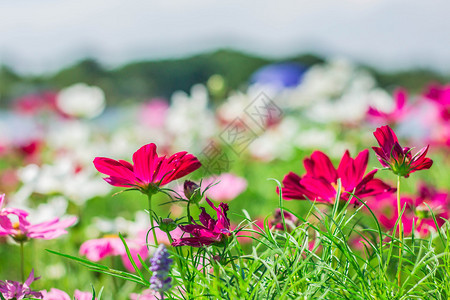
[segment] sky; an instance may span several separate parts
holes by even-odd
[[[317,1],[305,0],[238,0],[217,1],[213,0],[167,0],[163,1],[141,0],[20,0],[14,1],[0,0],[0,63],[5,63],[20,73],[29,74],[52,73],[85,57],[96,58],[107,66],[114,67],[138,60],[177,58],[225,48],[235,49],[268,57],[279,58],[310,52],[330,57],[344,57],[354,61],[371,65],[384,70],[396,70],[417,67],[425,67],[450,74],[450,0],[321,0]]]

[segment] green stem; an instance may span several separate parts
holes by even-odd
[[[188,224],[191,224],[191,220],[190,207],[190,201],[189,199],[187,206],[187,214]]]
[[[176,258],[176,261],[180,270],[180,274],[182,278],[184,284],[187,290],[188,294],[190,293],[190,285],[189,281],[187,281],[184,267],[183,262],[180,258],[180,256],[182,256],[182,254],[180,254],[179,248],[175,247],[174,247],[178,255]],[[173,239],[169,233],[167,231],[166,233],[168,238],[171,244],[173,243]]]
[[[157,247],[158,243],[154,226],[153,221],[153,217],[151,205],[152,201],[151,203],[152,194],[150,192],[148,195],[149,217],[150,223],[150,224],[152,231],[155,245],[156,245]]]
[[[398,277],[398,286],[400,289],[401,283],[401,272],[402,258],[403,238],[403,224],[401,214],[402,209],[401,205],[400,194],[400,176],[398,176],[397,179],[397,207],[399,219],[399,238],[400,242],[399,249],[399,262],[397,275]]]
[[[20,252],[21,260],[20,258],[21,268],[21,280],[23,284],[25,280],[24,277],[24,250],[23,241],[21,241],[20,244]]]

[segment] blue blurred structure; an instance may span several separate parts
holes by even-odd
[[[250,78],[250,84],[256,84],[269,85],[274,86],[278,88],[285,88],[294,87],[298,85],[301,81],[304,74],[307,69],[306,67],[300,64],[296,63],[287,62],[285,63],[278,63],[272,64],[262,67],[253,73]]]

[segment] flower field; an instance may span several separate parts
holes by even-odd
[[[450,84],[423,81],[424,88],[411,91],[400,86],[381,87],[371,72],[343,60],[332,60],[305,67],[295,63],[280,63],[262,67],[237,89],[227,89],[225,76],[214,74],[203,84],[193,85],[188,92],[174,90],[169,98],[154,98],[109,106],[107,93],[99,87],[82,83],[73,84],[60,89],[44,89],[19,95],[0,114],[0,299],[397,299],[449,299],[450,295],[450,155]]]

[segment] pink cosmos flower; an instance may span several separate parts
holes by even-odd
[[[126,161],[100,157],[96,157],[93,162],[97,170],[101,173],[108,175],[105,181],[114,186],[123,187],[127,187],[137,189],[144,193],[155,193],[159,187],[184,176],[200,168],[201,164],[195,156],[184,152],[178,152],[168,158],[164,156],[159,157],[156,152],[156,145],[152,143],[142,147],[133,154],[133,165]]]
[[[134,268],[129,260],[124,246],[118,235],[106,235],[105,237],[86,241],[81,245],[79,253],[86,256],[90,260],[96,262],[101,260],[106,257],[115,256],[121,256],[122,262],[125,268],[131,272],[135,272]],[[150,255],[146,244],[147,230],[142,230],[137,233],[136,237],[125,239],[129,248],[131,255],[135,262],[138,268],[141,268],[141,264],[137,256],[139,254],[144,260]],[[157,228],[155,228],[157,239],[160,244],[170,245],[169,239],[166,233]],[[178,228],[170,232],[173,239],[181,237],[182,233],[181,229]],[[153,235],[149,234],[147,238],[150,245],[153,241]]]
[[[7,300],[13,299],[17,300],[26,299],[32,297],[36,299],[42,299],[42,295],[40,292],[32,291],[30,287],[31,283],[39,279],[34,277],[34,270],[32,270],[29,275],[29,276],[23,284],[19,282],[6,280],[7,281],[0,281],[0,294]]]
[[[390,124],[398,122],[402,120],[408,112],[409,108],[406,104],[407,100],[407,94],[406,90],[402,89],[397,89],[394,93],[395,105],[394,109],[390,112],[383,112],[376,109],[372,107],[369,107],[367,114],[369,118],[375,121],[381,121],[382,123],[386,123]]]
[[[300,200],[307,199],[320,202],[329,203],[333,204],[337,195],[338,179],[341,179],[341,193],[340,197],[341,201],[348,201],[351,196],[347,193],[352,193],[360,199],[381,194],[394,192],[395,190],[379,179],[373,179],[377,170],[371,171],[364,176],[367,167],[369,150],[364,150],[358,154],[355,159],[351,158],[348,151],[345,152],[337,169],[333,165],[328,157],[323,153],[319,151],[314,151],[310,158],[304,159],[304,165],[307,173],[302,177],[292,172],[286,175],[283,180],[282,197],[287,200],[296,199]],[[353,198],[351,203],[358,204],[357,200]]]
[[[0,210],[0,235],[9,235],[19,242],[23,242],[32,239],[45,239],[47,240],[56,238],[67,233],[66,228],[72,226],[77,221],[77,217],[71,217],[60,221],[59,217],[48,221],[36,224],[31,224],[27,219],[28,213],[22,210],[13,208],[4,208]],[[0,196],[0,208],[1,208],[4,198],[4,194]],[[18,222],[12,223],[10,217],[12,217],[18,220]]]
[[[203,179],[202,183],[205,187],[211,185],[206,192],[206,196],[207,195],[214,200],[221,202],[225,201],[229,201],[234,199],[244,191],[245,191],[247,187],[247,183],[246,179],[242,178],[230,173],[224,173],[215,178],[214,177]],[[214,185],[214,183],[218,183]]]
[[[415,231],[421,236],[427,236],[431,230],[437,230],[436,224],[430,211],[430,207],[435,216],[438,226],[441,227],[450,216],[450,204],[449,193],[444,191],[438,191],[432,187],[423,184],[419,184],[419,196],[411,196],[401,197],[401,208],[406,207],[402,216],[403,228],[405,235],[411,235],[414,226]],[[398,218],[398,213],[396,209],[392,209],[396,206],[397,200],[394,195],[385,195],[373,202],[370,206],[378,216],[379,221],[385,228],[389,230],[393,228]]]
[[[150,289],[146,289],[139,294],[135,293],[130,294],[130,299],[133,300],[155,300],[159,299],[155,296],[155,291],[154,291]]]
[[[49,291],[43,290],[39,292],[43,295],[43,300],[71,300],[71,298],[68,294],[61,290],[55,288],[51,288],[51,290]]]
[[[230,221],[227,216],[228,205],[224,203],[220,203],[219,207],[216,207],[207,197],[206,199],[207,203],[217,212],[217,220],[212,219],[210,215],[206,213],[205,208],[201,207],[202,212],[199,216],[199,219],[202,225],[198,225],[194,220],[192,220],[194,224],[182,225],[179,226],[183,231],[192,235],[192,237],[184,237],[173,241],[172,246],[181,246],[186,245],[194,247],[199,247],[211,245],[218,245],[225,241],[232,234],[230,230]]]
[[[92,300],[93,296],[92,292],[86,292],[78,290],[75,290],[74,293],[74,299],[77,300]],[[95,299],[97,299],[96,297]]]
[[[374,135],[380,147],[371,147],[375,152],[378,159],[383,166],[392,170],[394,174],[401,176],[408,177],[412,173],[419,170],[429,169],[432,165],[433,161],[426,156],[429,146],[423,148],[412,157],[411,151],[412,149],[408,147],[402,148],[399,143],[396,135],[392,129],[388,126],[383,126],[375,130]]]
[[[80,248],[80,254],[86,256],[90,260],[96,262],[106,257],[113,256],[121,256],[124,265],[128,271],[133,272],[134,268],[129,260],[124,246],[121,239],[117,236],[110,235],[102,238],[89,240],[83,243]],[[131,255],[133,258],[138,268],[140,268],[141,264],[137,256],[139,254],[145,260],[148,256],[148,251],[144,238],[144,242],[139,242],[127,239],[125,239],[130,250]]]
[[[139,113],[139,119],[141,123],[150,127],[157,128],[161,128],[164,126],[169,108],[168,102],[162,99],[153,99],[143,105],[142,106]]]

